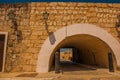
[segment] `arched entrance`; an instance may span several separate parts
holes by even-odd
[[[51,66],[53,57],[57,49],[60,49],[58,48],[63,47],[67,45],[67,46],[71,46],[79,48],[80,51],[80,48],[83,52],[84,50],[82,49],[90,49],[88,50],[92,53],[98,51],[96,52],[100,52],[104,47],[106,49],[101,52],[106,53],[107,53],[109,49],[107,48],[110,48],[114,54],[114,55],[116,59],[117,67],[120,67],[120,43],[113,37],[107,32],[103,29],[95,25],[87,24],[74,24],[76,25],[67,26],[67,28],[65,27],[61,29],[60,29],[54,33],[55,39],[56,40],[54,44],[51,44],[48,37],[48,39],[47,39],[41,48],[40,52],[38,56],[38,59],[36,71],[39,72],[48,72],[50,67]],[[103,62],[104,61],[99,61],[99,58],[98,60],[98,64],[104,63]],[[99,42],[101,46],[102,44],[102,47],[96,46]],[[95,42],[93,45],[89,43],[93,43],[91,41],[93,41],[94,42],[95,39]],[[92,48],[96,48],[95,49],[93,49],[97,51],[92,51],[91,47]],[[99,55],[101,56],[104,55],[100,53]],[[84,41],[87,40],[90,39],[89,41]],[[103,64],[105,64],[106,66],[107,62]],[[88,53],[87,55],[89,55]],[[103,59],[105,59],[104,57]],[[70,44],[72,45],[69,45]],[[80,46],[81,45],[83,46]]]

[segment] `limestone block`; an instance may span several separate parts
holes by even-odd
[[[55,6],[54,7],[58,6],[58,3],[56,2],[51,2],[47,5],[51,6]]]
[[[41,5],[41,6],[48,7],[49,6],[48,2],[46,5],[46,2],[42,2]]]
[[[87,5],[87,3],[79,3],[81,2],[77,3],[77,6],[79,6],[82,7],[80,6],[86,7]]]
[[[40,50],[37,48],[29,48],[25,51],[28,53],[36,53]],[[29,58],[33,57],[29,55],[29,57],[27,58]]]
[[[56,6],[55,10],[56,9],[58,10],[65,9],[65,7],[64,7]]]
[[[30,65],[23,65],[23,71],[26,72],[30,72],[32,70],[32,66]]]
[[[110,23],[106,23],[105,22],[104,27],[110,27],[108,28],[114,27],[116,26]]]
[[[31,31],[40,31],[38,32],[43,31],[41,30],[46,27],[42,26],[31,26]]]
[[[63,8],[67,10],[70,8],[68,7]]]
[[[57,25],[57,23],[55,20],[52,25],[55,25],[53,26]]]
[[[102,23],[103,21],[100,17],[98,20],[99,23]]]
[[[22,43],[26,44],[30,44],[30,40],[23,40]]]
[[[57,10],[53,10],[53,13],[56,14],[59,12]]]
[[[34,3],[33,1],[30,5],[31,7],[35,7],[36,5],[35,1]]]
[[[39,14],[41,13],[37,10],[34,10],[34,14]],[[36,17],[37,17],[37,16],[36,15]]]
[[[72,3],[74,2],[71,2],[67,3],[68,8],[70,6],[76,6],[78,4],[76,2]]]
[[[12,47],[9,47],[8,50],[9,53],[12,53],[13,49]]]
[[[89,10],[89,12],[95,12],[96,10],[96,8],[94,7],[90,7]]]
[[[102,7],[102,4],[100,3],[95,3],[94,5],[97,7]]]
[[[110,8],[113,7],[113,4],[108,4],[110,3],[106,4],[108,8],[109,6]]]
[[[30,65],[30,60],[33,58],[29,59],[23,59],[23,63],[27,65]]]
[[[30,62],[31,65],[36,65],[37,61],[36,59],[31,59]]]
[[[57,25],[60,25],[58,26],[62,25],[62,22],[61,21],[57,21]],[[54,29],[53,27],[52,31]]]
[[[35,45],[32,43],[26,44],[28,47],[33,47]]]
[[[38,3],[38,2],[34,5],[37,7],[41,7],[41,3]]]
[[[58,6],[67,6],[67,3],[65,2],[58,2]]]
[[[3,24],[3,22],[0,22],[1,27]]]
[[[89,22],[98,22],[98,18],[94,17],[93,18],[89,18]]]
[[[118,29],[120,32],[120,27]]]
[[[95,12],[89,12],[91,13],[87,13],[86,16],[89,17],[93,17],[99,15]]]
[[[113,3],[113,7],[120,8],[120,4],[116,3]]]
[[[38,39],[38,36],[36,35],[32,35],[31,34],[30,39],[34,39],[34,40]]]
[[[107,8],[105,7],[108,7],[107,3],[103,3],[102,2],[101,7]]]
[[[77,9],[76,11],[73,11],[73,14],[77,14],[78,13]]]
[[[103,12],[102,8],[96,8],[97,13],[98,12],[102,12],[101,13]]]
[[[75,8],[72,6],[70,6],[69,9],[73,10]]]
[[[34,22],[32,21],[30,21],[30,25],[33,26],[34,24]]]
[[[10,35],[10,39],[16,40],[14,39],[18,38],[14,35]]]
[[[78,14],[82,14],[83,12],[84,11],[80,10],[79,9]]]
[[[36,66],[33,65],[32,68],[32,72],[35,72],[36,70]]]
[[[44,40],[49,36],[40,36],[40,39]]]
[[[51,7],[52,10],[56,9],[56,7],[52,6],[54,7]]]
[[[67,14],[67,11],[65,10],[62,11],[64,12],[62,13]]]
[[[78,10],[80,9],[80,8],[78,6],[73,9]]]
[[[41,44],[37,43],[33,45],[33,47],[38,48],[39,48],[43,45]]]
[[[61,10],[65,9],[65,7],[58,7],[55,9],[60,9],[58,10],[62,9]]]
[[[42,44],[46,41],[41,39],[41,40],[38,42]]]
[[[40,11],[46,10],[45,9],[47,8],[43,6],[41,6],[36,8]]]
[[[42,33],[43,32],[39,31],[34,32],[36,31],[32,32],[32,35],[42,35]]]
[[[52,7],[46,7],[47,11],[48,10],[52,9]]]

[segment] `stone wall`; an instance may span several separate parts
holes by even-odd
[[[53,32],[63,27],[74,24],[79,23],[87,23],[96,25],[101,27],[110,33],[119,41],[118,34],[115,27],[119,20],[117,17],[120,13],[120,4],[116,4],[98,3],[75,3],[67,2],[69,3],[61,2],[52,2],[50,3],[40,2],[38,3],[27,3],[7,4],[0,4],[0,31],[2,32],[4,31],[9,33],[7,49],[6,60],[5,71],[8,72],[18,72],[22,71],[25,72],[31,71],[31,72],[35,71],[36,67],[38,54],[41,47],[44,42],[48,36],[48,33]],[[49,27],[45,28],[45,22],[43,18],[43,12],[45,12],[46,10],[49,14],[49,17],[47,21],[48,26]]]
[[[27,68],[22,68],[25,66],[27,66],[27,62],[25,57],[27,56],[28,57],[24,52],[29,46],[25,44],[28,44],[24,42],[25,39],[26,41],[30,34],[30,28],[29,21],[30,15],[29,17],[30,9],[30,5],[26,3],[25,4],[21,3],[22,4],[0,4],[0,31],[3,32],[8,32],[8,41],[7,48],[6,61],[5,70],[6,72],[17,71],[26,71]]]

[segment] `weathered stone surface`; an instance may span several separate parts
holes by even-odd
[[[37,58],[39,51],[41,48],[43,44],[48,37],[49,32],[54,32],[61,28],[66,26],[69,25],[79,23],[88,23],[97,25],[103,28],[116,38],[119,41],[118,34],[115,28],[116,24],[118,21],[117,16],[119,15],[120,11],[119,12],[120,4],[95,3],[88,3],[64,2],[49,2],[51,3],[43,2],[34,2],[32,3],[27,3],[21,4],[23,3],[15,4],[0,4],[0,31],[3,32],[9,32],[7,51],[6,60],[5,70],[8,71],[12,72],[13,71],[35,71],[36,66],[37,62]],[[43,14],[46,10],[49,14],[47,22],[48,25],[46,27]],[[16,65],[20,62],[22,62],[23,63],[19,66]],[[21,37],[17,36],[17,35],[18,31]],[[11,13],[14,17],[12,18],[10,17]],[[14,55],[18,56],[14,59],[12,58],[16,56]],[[11,63],[14,63],[14,65],[11,65]],[[11,69],[14,67],[16,69]],[[15,23],[12,22],[15,21]],[[17,30],[15,28],[16,26]],[[18,58],[19,57],[19,59],[15,59]],[[23,59],[23,61],[20,60]]]

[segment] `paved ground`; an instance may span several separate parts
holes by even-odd
[[[60,74],[55,74],[54,71],[52,71],[48,73],[41,74],[39,73],[40,74],[36,73],[0,73],[0,80],[120,80],[120,71],[115,71],[117,72],[111,73],[107,70],[109,69],[99,68],[88,66],[82,65],[71,63],[62,63],[61,66],[62,64],[61,69],[62,69]]]

